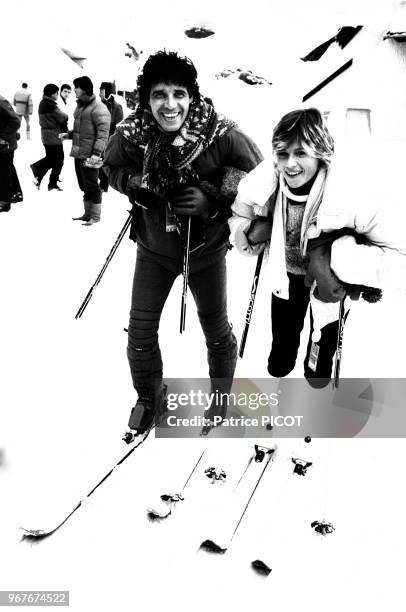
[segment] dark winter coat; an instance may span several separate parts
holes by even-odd
[[[39,121],[41,128],[41,137],[44,145],[58,145],[62,146],[62,143],[58,136],[59,134],[63,132],[69,116],[59,108],[56,101],[52,98],[44,95],[38,107]]]
[[[17,147],[17,140],[16,135],[20,127],[20,118],[13,109],[7,99],[0,95],[0,139],[7,142],[7,144],[0,144],[0,154],[14,151]]]
[[[78,100],[76,109],[74,113],[74,125],[73,130],[69,132],[69,137],[73,140],[72,145],[71,156],[75,158],[85,159],[93,155],[101,155],[105,148],[109,135],[109,129],[111,120],[109,111],[103,103],[97,101],[95,95],[88,96],[83,100]]]
[[[202,223],[201,233],[204,244],[192,253],[192,257],[213,253],[225,247],[228,242],[229,233],[226,219],[231,213],[231,205],[237,192],[238,180],[232,187],[227,197],[220,196],[226,169],[231,168],[244,172],[250,172],[262,159],[261,153],[253,141],[237,128],[232,128],[199,155],[192,164],[201,181],[199,186],[211,200],[212,208],[217,209],[218,213],[212,220],[204,220],[199,217],[193,219],[192,224]],[[166,232],[167,201],[163,201],[147,211],[137,206],[136,239],[139,244],[158,255],[179,259],[183,255],[178,232]],[[133,185],[135,177],[142,175],[143,161],[143,150],[132,143],[116,132],[110,139],[105,154],[104,169],[109,179],[110,185],[122,193],[126,194],[129,177]]]
[[[121,122],[123,118],[123,108],[114,98],[112,94],[107,100],[103,101],[109,111],[111,116],[111,120],[109,132],[110,135],[114,134],[117,124]]]

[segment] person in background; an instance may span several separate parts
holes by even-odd
[[[59,177],[61,171],[64,163],[64,155],[63,146],[59,136],[67,126],[68,115],[60,109],[57,104],[59,88],[56,84],[48,83],[43,90],[43,97],[39,105],[38,111],[41,130],[41,137],[45,150],[45,157],[34,163],[30,166],[34,176],[34,184],[39,189],[43,178],[49,170],[51,170],[48,187],[48,191],[54,190],[62,192],[62,188],[58,185]]]
[[[106,146],[109,135],[110,119],[110,114],[105,105],[97,101],[93,91],[93,84],[90,78],[85,75],[74,79],[74,85],[77,104],[74,114],[74,123],[73,130],[60,135],[61,140],[68,139],[72,140],[71,156],[75,158],[75,170],[79,187],[83,193],[84,213],[79,217],[74,218],[74,220],[82,220],[89,226],[100,221],[101,215],[102,192],[99,186],[98,176],[102,161],[102,155]]]
[[[33,106],[32,97],[28,90],[28,84],[24,82],[21,89],[14,94],[13,103],[15,111],[20,118],[21,122],[23,117],[24,117],[26,124],[26,134],[27,140],[30,140],[30,117],[33,112]]]
[[[115,132],[117,124],[121,122],[123,118],[123,108],[117,101],[114,96],[115,92],[115,84],[111,82],[102,82],[100,86],[100,99],[107,107],[111,116],[111,120],[109,133],[110,137]],[[104,192],[108,192],[108,179],[102,167],[100,168],[99,175],[100,187]]]
[[[196,70],[191,60],[171,52],[161,51],[148,58],[137,81],[139,102],[134,112],[118,125],[115,134],[110,138],[105,154],[104,168],[111,186],[128,197],[133,206],[133,224],[130,236],[137,241],[137,257],[134,275],[129,327],[127,352],[133,383],[138,399],[131,413],[128,425],[131,434],[141,435],[151,426],[164,404],[163,366],[158,338],[158,332],[162,310],[175,280],[182,270],[187,231],[190,221],[190,266],[188,283],[196,304],[200,323],[205,337],[212,391],[230,392],[237,359],[237,343],[228,319],[227,310],[226,256],[229,236],[227,221],[239,180],[259,163],[262,157],[255,143],[238,128],[234,122],[219,114],[200,94]],[[214,402],[209,409],[207,419],[224,414],[225,407]]]
[[[18,131],[20,127],[20,118],[14,110],[8,100],[0,95],[0,212],[6,212],[10,211],[10,203],[12,202],[16,173],[13,164],[14,152],[17,147]]]
[[[63,127],[62,132],[68,132],[68,122],[70,114],[71,105],[70,102],[70,98],[72,91],[71,86],[65,83],[61,85],[59,95],[61,108],[68,114],[68,119]]]
[[[68,103],[69,98],[71,94],[72,90],[70,85],[65,83],[61,85],[60,90],[60,96],[62,103],[66,106]]]

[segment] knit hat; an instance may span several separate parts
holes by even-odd
[[[90,78],[86,76],[82,76],[77,78],[73,81],[75,87],[79,87],[80,88],[89,96],[93,95],[93,84]]]
[[[112,82],[102,82],[99,89],[104,90],[105,94],[105,98],[109,98],[111,94],[115,94],[115,84]]]

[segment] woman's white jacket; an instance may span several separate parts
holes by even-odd
[[[343,166],[340,171],[333,165],[327,172],[320,204],[316,215],[311,218],[304,229],[305,240],[318,237],[322,232],[329,232],[347,227],[369,239],[367,244],[358,244],[353,236],[345,235],[333,241],[331,252],[331,268],[342,282],[380,288],[406,288],[406,197],[397,200],[376,188],[375,176],[368,177],[370,183],[367,190],[359,185],[359,177],[354,167],[351,171]],[[272,159],[266,159],[261,163],[240,182],[236,199],[232,207],[233,215],[229,221],[232,242],[241,253],[248,255],[258,255],[265,245],[249,245],[247,234],[253,219],[273,215],[273,226],[269,249],[269,265],[272,291],[287,300],[289,283],[286,271],[285,256],[285,214],[281,198],[277,197],[279,178]]]

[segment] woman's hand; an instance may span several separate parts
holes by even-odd
[[[324,302],[337,302],[346,296],[346,290],[342,283],[330,268],[330,264],[331,244],[323,244],[314,248],[309,251],[309,263],[307,272],[305,278],[305,285],[311,287],[314,281],[316,281],[316,289],[314,293],[315,297]]]
[[[247,238],[249,243],[253,245],[259,244],[270,240],[272,231],[272,220],[269,218],[259,218],[254,220],[247,234]]]

